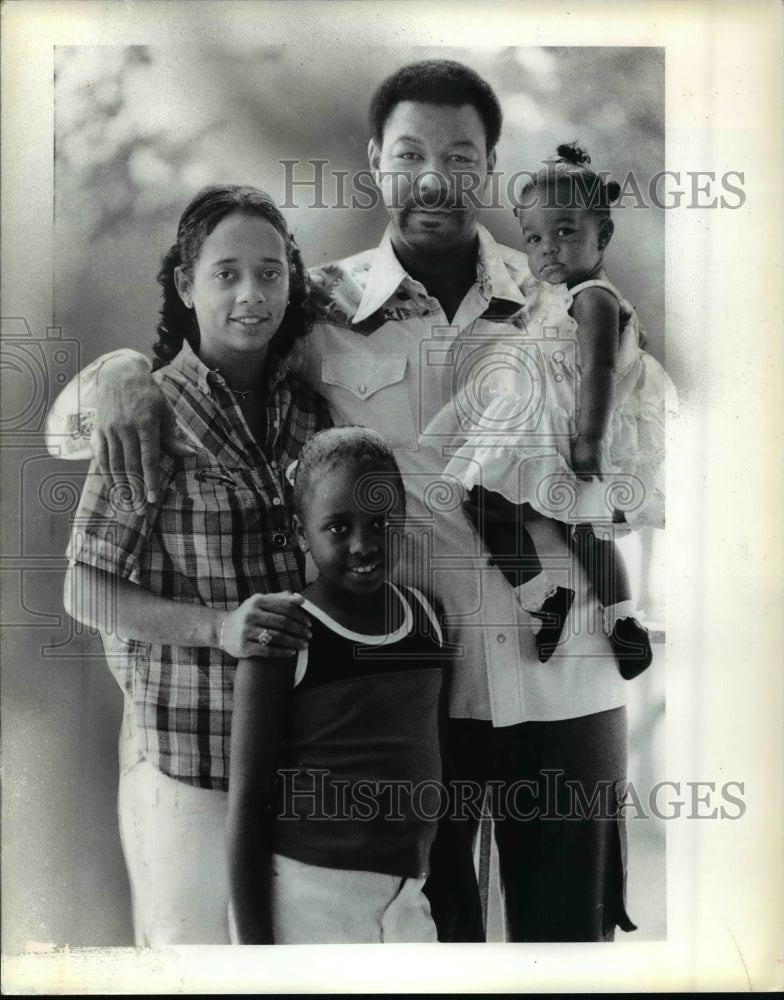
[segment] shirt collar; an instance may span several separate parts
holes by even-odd
[[[184,341],[181,349],[170,365],[179,371],[205,393],[209,393],[212,386],[218,381],[221,385],[226,383],[219,371],[209,369],[194,351],[188,342]],[[268,386],[270,392],[274,391],[287,374],[288,368],[285,361],[275,354],[270,354],[267,359],[266,370],[266,378]]]
[[[398,259],[393,248],[391,238],[392,228],[390,224],[386,230],[373,259],[359,306],[352,320],[353,325],[365,320],[383,306],[404,282],[412,280]]]
[[[478,225],[479,247],[477,276],[480,286],[486,286],[487,299],[491,298],[509,301],[521,307],[525,302],[525,298],[520,288],[512,276],[503,258],[499,245],[485,227]]]
[[[352,320],[353,325],[360,323],[385,305],[402,284],[414,282],[395,254],[391,239],[392,227],[388,226],[373,259],[359,306]],[[488,301],[492,298],[508,300],[522,307],[525,300],[523,295],[506,268],[498,245],[485,226],[477,225],[479,248],[477,263],[477,283]]]

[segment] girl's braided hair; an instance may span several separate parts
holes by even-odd
[[[153,370],[160,368],[174,360],[185,340],[198,354],[199,332],[194,310],[186,308],[177,290],[174,275],[178,266],[191,275],[204,241],[223,219],[232,214],[238,213],[260,218],[269,222],[284,240],[289,274],[289,302],[280,325],[270,344],[269,351],[283,357],[289,351],[295,339],[307,333],[312,323],[312,315],[308,304],[309,280],[299,249],[278,207],[267,193],[249,186],[226,185],[205,187],[193,199],[183,213],[179,222],[176,242],[164,256],[157,279],[163,290],[163,301],[160,312],[161,319],[157,327],[158,339],[153,348],[154,355]]]

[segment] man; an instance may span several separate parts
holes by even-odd
[[[471,849],[486,789],[490,791],[509,940],[579,941],[612,939],[615,926],[634,929],[624,909],[624,830],[617,810],[626,770],[625,690],[602,632],[587,626],[597,609],[578,564],[566,546],[538,555],[552,579],[567,582],[577,592],[560,648],[545,666],[537,660],[532,619],[520,604],[523,599],[491,562],[462,510],[459,486],[439,476],[446,462],[439,442],[420,446],[420,434],[451,397],[455,378],[482,357],[482,346],[505,329],[519,334],[526,300],[521,288],[530,277],[523,254],[498,245],[478,222],[478,206],[494,167],[502,114],[493,90],[475,72],[457,63],[437,59],[404,67],[382,83],[371,102],[370,162],[391,221],[378,247],[311,272],[318,321],[296,360],[305,378],[328,400],[334,421],[375,427],[393,447],[406,482],[410,530],[415,543],[407,558],[408,575],[437,593],[456,644],[445,765],[453,799],[433,850],[428,893],[441,940],[482,941],[485,935]],[[110,477],[141,473],[153,491],[161,428],[172,424],[144,360],[121,353],[100,363],[94,447]],[[606,792],[604,808],[593,814],[595,791]]]

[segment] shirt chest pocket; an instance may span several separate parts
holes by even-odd
[[[274,496],[266,503],[258,490],[252,488],[244,471],[221,465],[198,452],[196,456],[184,459],[175,474],[161,510],[159,522],[161,530],[168,536],[169,544],[175,548],[182,544],[200,546],[205,552],[230,551],[231,541],[245,539],[245,544],[271,529],[282,527],[286,517],[283,502],[273,506]],[[271,524],[279,512],[281,525]]]
[[[329,354],[323,357],[321,372],[323,394],[329,401],[334,415],[340,423],[367,426],[379,432],[392,447],[416,448],[417,435],[412,408],[412,394],[407,376],[409,372],[408,357],[405,353],[378,354],[374,353]]]

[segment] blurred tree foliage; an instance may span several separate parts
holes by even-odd
[[[577,140],[591,152],[594,167],[622,179],[632,170],[643,185],[664,166],[664,57],[661,48],[509,47],[492,49],[323,47],[319,52],[296,45],[248,48],[230,38],[223,44],[203,44],[199,35],[187,46],[58,47],[55,60],[57,320],[82,339],[88,354],[127,343],[148,344],[159,303],[154,277],[160,257],[172,241],[181,209],[205,183],[251,183],[266,190],[281,203],[287,198],[283,160],[295,160],[293,178],[311,182],[317,169],[324,171],[324,203],[338,199],[336,172],[346,172],[345,191],[350,202],[352,176],[367,166],[367,104],[378,82],[405,62],[432,57],[453,58],[471,65],[495,87],[505,112],[505,126],[498,148],[501,206],[483,212],[483,221],[501,242],[519,246],[519,234],[507,200],[506,181],[515,170],[535,169],[564,141]],[[608,263],[612,277],[637,306],[648,332],[650,349],[663,360],[663,211],[619,208]],[[387,221],[382,208],[317,208],[313,184],[297,187],[285,213],[309,263],[316,264],[355,252],[376,243]],[[318,169],[307,161],[326,161]]]
[[[255,49],[126,47],[60,47],[55,51],[57,191],[62,212],[78,209],[92,236],[110,233],[134,215],[153,215],[169,206],[178,206],[202,185],[245,174],[269,178],[271,187],[282,184],[281,158],[327,157],[331,169],[357,170],[365,166],[368,131],[366,115],[369,96],[382,77],[405,61],[432,56],[455,58],[477,68],[497,90],[506,116],[499,160],[503,169],[533,168],[562,141],[576,138],[593,150],[596,165],[620,175],[632,170],[645,179],[661,168],[663,155],[663,52],[655,48],[507,48],[496,50],[409,49],[349,50],[318,61],[304,60],[295,46]]]

